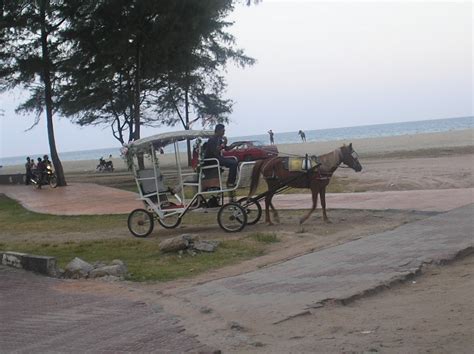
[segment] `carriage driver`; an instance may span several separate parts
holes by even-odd
[[[217,124],[215,127],[214,136],[208,139],[206,145],[205,158],[214,158],[218,160],[220,165],[229,168],[229,173],[227,183],[227,187],[235,187],[235,183],[237,172],[238,163],[236,159],[232,158],[226,158],[222,156],[221,151],[223,149],[227,151],[231,149],[237,145],[233,144],[229,145],[231,146],[227,146],[227,139],[224,135],[225,131],[225,128],[223,124]]]

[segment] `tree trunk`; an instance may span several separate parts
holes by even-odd
[[[141,124],[140,115],[140,83],[141,59],[141,55],[140,42],[138,38],[136,40],[136,63],[135,82],[134,87],[135,85],[134,96],[134,123],[135,127],[134,136],[134,140],[140,139],[140,122]],[[143,154],[137,154],[138,165],[140,170],[144,169],[144,159]]]
[[[185,93],[185,121],[186,123],[185,130],[190,130],[189,121],[189,99],[188,88],[186,88]],[[186,140],[187,146],[187,154],[188,166],[189,168],[192,164],[191,144],[189,139]]]
[[[48,138],[51,157],[57,176],[58,186],[65,186],[67,185],[62,165],[56,148],[54,131],[53,120],[52,88],[51,79],[51,65],[48,45],[47,41],[46,20],[46,2],[50,0],[41,0],[40,6],[41,26],[41,38],[43,66],[43,80],[45,87],[45,97]]]

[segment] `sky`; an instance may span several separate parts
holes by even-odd
[[[258,62],[252,67],[243,69],[229,66],[226,73],[228,88],[225,96],[235,102],[230,124],[226,129],[228,136],[242,136],[266,133],[270,129],[276,132],[333,128],[465,116],[473,116],[473,4],[469,1],[364,1],[347,1],[341,2],[265,0],[258,5],[249,7],[237,5],[229,19],[235,22],[230,31],[236,36],[238,46]],[[26,131],[34,121],[33,117],[14,114],[14,110],[22,101],[25,94],[18,90],[0,95],[0,109],[4,109],[4,116],[0,118],[0,158],[41,153],[47,153],[49,149],[44,117],[33,130]],[[106,148],[119,145],[111,133],[110,127],[80,127],[71,123],[65,118],[58,117],[55,122],[56,141],[59,152]],[[142,137],[181,128],[163,128],[143,128]]]

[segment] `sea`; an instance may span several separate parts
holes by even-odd
[[[350,140],[354,139],[404,135],[453,131],[458,130],[470,129],[474,128],[474,116],[462,117],[442,119],[405,122],[359,126],[327,129],[311,130],[306,130],[305,133],[307,142],[316,141]],[[97,160],[101,157],[107,158],[110,154],[114,157],[120,156],[120,147],[114,147],[110,148],[65,152],[59,153],[61,161]],[[301,139],[296,130],[292,132],[274,132],[274,139],[276,144],[299,143]],[[260,135],[237,136],[228,138],[230,143],[242,140],[249,140],[260,141],[266,143],[270,142],[268,134],[258,134]],[[16,156],[12,157],[0,158],[0,166],[6,166],[23,164],[26,156]],[[165,153],[172,152],[172,147],[165,148]],[[181,151],[185,151],[184,143],[180,148]]]

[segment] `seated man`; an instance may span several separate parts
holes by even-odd
[[[214,136],[208,139],[206,144],[206,148],[204,158],[214,158],[218,160],[221,166],[228,167],[229,169],[229,173],[227,183],[227,187],[234,187],[237,173],[237,169],[238,163],[236,159],[232,158],[226,158],[222,156],[221,151],[223,149],[228,150],[232,149],[236,145],[232,144],[227,147],[227,139],[224,135],[225,131],[225,128],[223,124],[217,124],[215,128]]]
[[[48,155],[44,155],[43,158],[43,162],[45,166],[46,169],[48,166],[52,168],[52,164],[50,160],[49,159]]]

